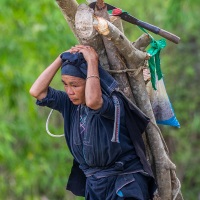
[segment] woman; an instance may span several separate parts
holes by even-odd
[[[64,128],[66,141],[74,158],[74,161],[67,187],[68,190],[72,191],[75,195],[84,196],[86,200],[146,200],[152,199],[156,188],[152,172],[146,160],[144,146],[141,135],[144,131],[149,121],[149,119],[136,107],[130,103],[118,89],[117,82],[99,65],[98,56],[94,49],[88,46],[78,45],[57,57],[55,61],[48,67],[44,70],[32,86],[30,90],[30,94],[37,99],[37,104],[41,106],[46,106],[59,111],[63,115],[64,121]],[[65,92],[59,91],[49,87],[52,79],[62,64],[61,75],[64,86]]]

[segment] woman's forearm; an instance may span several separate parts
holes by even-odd
[[[76,46],[71,48],[70,51],[71,53],[75,53],[77,52],[82,53],[87,63],[87,76],[85,90],[85,102],[88,107],[95,110],[100,109],[103,103],[101,87],[100,82],[98,67],[98,55],[97,53],[92,47],[84,45],[76,45]]]
[[[102,93],[100,83],[99,73],[98,68],[98,60],[96,59],[95,61],[95,59],[88,62],[87,76],[86,83],[85,94],[86,104],[87,106],[93,109],[99,109],[102,105]]]
[[[47,67],[40,75],[33,84],[29,91],[31,95],[39,100],[40,100],[46,97],[48,89],[49,86],[53,78],[60,67],[62,63],[60,56],[58,56],[54,61],[54,62]]]

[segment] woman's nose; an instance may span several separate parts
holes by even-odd
[[[73,95],[74,93],[73,89],[71,87],[67,87],[66,92],[68,95]]]

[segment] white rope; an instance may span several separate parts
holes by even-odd
[[[63,134],[59,135],[55,135],[50,132],[48,127],[49,123],[50,116],[51,116],[54,110],[55,109],[51,109],[51,110],[48,116],[46,123],[46,130],[49,135],[53,137],[61,137],[65,135]]]

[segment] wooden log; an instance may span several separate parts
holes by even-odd
[[[170,171],[175,170],[175,166],[170,160],[167,154],[165,145],[164,145],[160,130],[157,126],[145,86],[143,75],[140,69],[136,78],[133,74],[129,73],[130,81],[132,89],[136,102],[139,107],[146,115],[150,117],[151,122],[147,128],[147,137],[150,143],[151,151],[153,155],[155,162],[156,172],[156,176],[159,188],[159,192],[161,199],[172,199],[172,195],[171,176]],[[114,26],[106,20],[101,18],[95,17],[94,20],[94,25],[97,31],[113,41],[116,46],[120,52],[125,58],[127,62],[127,67],[129,68],[138,69],[138,66],[142,66],[144,64],[144,60],[149,57],[142,52],[134,48],[128,39]]]
[[[136,41],[132,43],[134,47],[142,51],[145,51],[146,47],[150,44],[151,40],[150,36],[147,34],[145,33],[139,37]],[[156,174],[155,170],[155,166],[152,153],[151,152],[150,145],[146,135],[146,134],[147,133],[143,134],[143,138],[145,145],[147,160],[151,166],[152,170],[153,170],[154,174]]]
[[[121,72],[126,69],[126,65],[122,57],[119,53],[119,52],[111,40],[105,37],[103,37],[103,39],[107,54],[110,65],[110,69],[115,71],[121,71]],[[112,73],[113,77],[118,81],[120,88],[120,89],[131,101],[135,103],[135,100],[131,91],[131,88],[129,83],[128,78],[126,73],[122,73],[118,74],[119,73]],[[98,16],[103,17],[103,18],[108,20],[110,19],[108,14],[107,11],[107,7],[104,5],[103,5],[102,1],[97,1],[97,6],[100,4],[103,8],[99,9],[96,7],[95,11],[95,15]],[[111,74],[111,71],[110,72]]]
[[[91,24],[91,23],[93,20],[94,11],[86,5],[84,4],[82,4],[78,6],[75,17],[75,25],[76,31],[79,37],[81,44],[92,46],[96,51],[98,53],[100,62],[102,66],[106,69],[109,69],[109,64],[105,48],[102,38],[98,33],[96,30],[94,30]]]
[[[64,17],[69,25],[73,33],[77,38],[80,44],[88,45],[93,47],[97,52],[99,56],[99,59],[101,64],[105,69],[109,69],[109,65],[108,60],[103,42],[101,36],[94,30],[90,36],[89,38],[85,39],[80,35],[79,37],[79,34],[81,34],[82,30],[79,30],[79,27],[81,27],[81,25],[79,25],[78,26],[79,22],[77,22],[77,27],[75,25],[75,20],[79,4],[74,0],[56,0],[57,3],[59,7],[62,12]],[[89,12],[93,13],[93,10],[87,7]],[[79,7],[79,11],[81,12],[81,10]]]
[[[109,39],[103,36],[103,40],[106,51],[108,58],[111,70],[121,70],[126,69],[126,65],[120,54],[118,50],[111,40],[107,40]],[[113,77],[116,79],[119,84],[119,89],[133,102],[135,102],[131,89],[128,79],[127,74],[125,73],[118,74],[116,73],[112,73]],[[100,16],[108,20],[110,19],[107,11],[107,7],[103,2],[102,0],[98,1],[97,0],[97,5],[95,9],[95,15]],[[99,6],[101,7],[98,7]]]
[[[151,39],[148,34],[144,34],[140,37],[133,43],[134,47],[140,50],[144,51],[149,44],[151,40]],[[146,154],[147,160],[151,166],[153,171],[155,171],[155,168],[153,164],[153,160],[152,153],[151,154],[149,143],[147,139],[146,134],[143,134],[142,136],[145,144]],[[112,16],[111,14],[110,18],[110,22],[115,26],[123,33],[124,33],[124,31],[121,18],[118,16]],[[118,69],[117,71],[116,69],[116,73],[120,71],[122,71]],[[135,103],[135,98],[134,101],[132,100],[133,103]],[[109,72],[112,73],[112,72],[113,71]],[[123,81],[123,78],[122,79]]]

